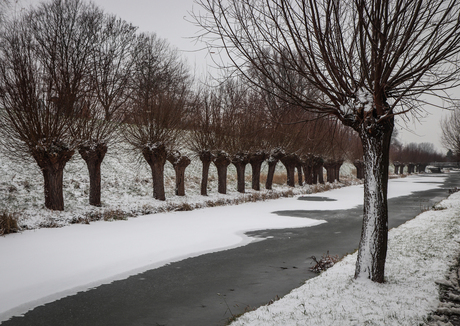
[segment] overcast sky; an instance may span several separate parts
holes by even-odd
[[[199,8],[192,0],[92,0],[106,11],[116,15],[138,27],[140,32],[155,32],[159,37],[168,39],[169,43],[178,48],[198,75],[203,75],[207,72],[214,72],[211,56],[216,54],[209,54],[202,44],[197,44],[193,39],[199,32],[199,28],[188,22],[193,19],[189,13],[193,9],[196,13]],[[410,121],[407,125],[398,119],[399,140],[404,143],[415,142],[432,142],[439,150],[446,151],[441,147],[440,140],[441,132],[439,124],[441,116],[448,116],[450,112],[432,107],[426,107],[427,112],[424,117],[420,117],[420,122]],[[20,0],[23,6],[40,3],[40,0]]]

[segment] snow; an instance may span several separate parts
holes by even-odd
[[[123,148],[110,147],[101,167],[102,191],[102,208],[96,208],[88,205],[89,179],[86,165],[80,155],[75,154],[64,170],[64,200],[65,208],[63,212],[51,211],[44,208],[43,177],[36,163],[27,164],[8,159],[0,150],[0,211],[4,210],[18,214],[20,226],[24,229],[33,229],[43,227],[59,227],[68,225],[77,221],[93,220],[106,214],[130,217],[180,209],[185,205],[192,208],[200,208],[214,205],[233,204],[252,200],[250,196],[270,198],[274,195],[311,193],[324,189],[342,187],[344,183],[298,187],[292,189],[274,180],[273,190],[251,191],[251,166],[246,167],[246,194],[241,194],[236,191],[237,187],[236,168],[232,165],[228,166],[227,195],[217,194],[217,169],[211,163],[208,186],[208,196],[200,196],[201,164],[198,158],[190,157],[192,161],[186,170],[185,189],[186,197],[175,196],[175,173],[173,167],[168,161],[165,166],[165,181],[166,201],[157,201],[152,198],[152,178],[150,168],[143,157],[137,157]],[[341,176],[349,184],[358,182],[350,177],[353,165],[347,162],[342,165]],[[284,167],[278,163],[275,177],[286,173]],[[262,184],[268,170],[268,163],[262,165]]]
[[[36,306],[118,279],[189,257],[243,245],[264,239],[248,237],[245,232],[254,230],[311,227],[326,221],[275,215],[271,213],[286,208],[297,210],[329,210],[350,208],[362,204],[363,186],[352,186],[320,194],[337,201],[319,202],[288,198],[230,206],[214,207],[185,212],[158,213],[116,222],[94,222],[89,225],[79,224],[58,228],[46,228],[30,230],[0,238],[0,321],[24,312]],[[359,282],[354,282],[352,278],[356,256],[349,256],[334,267],[271,306],[262,308],[244,317],[234,325],[304,325],[307,320],[312,324],[324,325],[341,324],[340,320],[348,320],[350,325],[361,324],[366,320],[376,320],[377,324],[393,318],[409,325],[432,309],[437,299],[437,288],[433,281],[442,278],[446,272],[448,263],[459,245],[454,240],[458,231],[454,216],[460,214],[460,196],[456,194],[442,203],[444,210],[427,212],[416,219],[391,232],[387,275],[388,283],[381,285]],[[429,176],[419,177],[390,180],[389,197],[401,196],[439,186],[444,177]],[[375,310],[376,301],[380,309]]]
[[[348,255],[340,262],[319,276],[309,280],[303,285],[272,305],[264,306],[239,318],[232,326],[245,325],[265,325],[383,325],[419,325],[426,322],[428,314],[436,309],[439,303],[437,282],[441,284],[457,256],[460,248],[459,239],[460,193],[457,192],[436,206],[435,210],[425,212],[395,229],[390,230],[386,268],[386,279],[384,284],[379,284],[363,279],[353,280],[357,254]]]
[[[230,207],[218,207],[186,212],[164,213],[144,216],[123,221],[109,223],[101,221],[86,225],[80,224],[58,229],[41,229],[28,231],[0,238],[0,251],[2,276],[0,280],[0,314],[25,303],[40,300],[40,302],[31,303],[29,307],[100,284],[119,279],[178,260],[208,252],[244,245],[253,240],[242,233],[252,230],[271,228],[291,228],[317,225],[325,222],[309,219],[283,218],[271,213],[274,205],[262,205],[254,203]]]
[[[357,90],[356,95],[357,99],[360,104],[364,109],[365,112],[371,112],[373,109],[374,103],[373,99],[373,95],[370,92],[363,88],[361,88]]]

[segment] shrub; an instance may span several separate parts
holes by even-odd
[[[331,267],[337,262],[339,261],[339,259],[338,255],[332,256],[329,255],[329,251],[328,250],[326,255],[322,255],[321,259],[318,261],[315,256],[311,256],[310,258],[316,263],[314,267],[310,268],[310,270],[314,272],[319,273],[326,270]]]

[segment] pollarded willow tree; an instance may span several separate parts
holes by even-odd
[[[388,224],[387,195],[389,155],[389,147],[396,115],[417,114],[425,102],[422,96],[426,94],[440,96],[436,91],[450,89],[458,84],[460,41],[460,2],[437,0],[232,0],[196,0],[202,12],[195,12],[196,23],[203,28],[202,38],[215,51],[220,47],[228,56],[231,63],[242,74],[249,77],[248,71],[257,71],[258,78],[251,77],[247,80],[259,87],[263,87],[259,80],[269,80],[283,94],[283,98],[307,111],[334,116],[359,134],[363,146],[365,167],[363,224],[355,274],[355,278],[368,278],[376,282],[383,282],[387,245]],[[293,83],[299,76],[307,81],[318,93],[317,97],[309,97],[297,89]],[[278,71],[292,71],[281,76]],[[284,69],[276,69],[281,63]]]
[[[126,105],[131,89],[132,68],[134,63],[131,50],[135,40],[135,33],[137,28],[114,16],[105,14],[95,35],[94,49],[90,54],[89,66],[90,70],[89,82],[90,90],[87,94],[84,116],[79,119],[79,128],[77,128],[77,136],[80,144],[78,149],[80,154],[87,164],[90,180],[89,203],[95,206],[101,206],[101,165],[109,146],[116,144],[119,139],[120,131],[125,115]]]
[[[96,31],[102,19],[102,12],[94,6],[86,4],[79,0],[54,0],[27,11],[18,18],[5,26],[1,39],[0,56],[0,99],[2,107],[0,118],[0,130],[3,142],[13,155],[33,158],[43,172],[44,182],[45,207],[55,210],[64,210],[63,187],[63,171],[66,164],[71,158],[79,143],[75,136],[85,105],[85,100],[89,90],[90,56],[94,49]]]
[[[123,130],[125,139],[136,151],[141,153],[151,168],[153,181],[153,194],[155,199],[165,200],[164,177],[164,168],[168,155],[176,148],[179,137],[186,125],[190,99],[190,85],[191,79],[186,66],[179,55],[177,50],[171,47],[166,40],[160,38],[153,34],[139,34],[132,49],[133,65],[129,107],[126,117],[127,124]]]

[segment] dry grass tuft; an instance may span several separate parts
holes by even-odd
[[[176,211],[190,211],[194,209],[194,207],[188,203],[183,203],[179,205],[178,206],[175,210]]]
[[[287,175],[285,174],[279,174],[275,173],[273,177],[273,184],[282,185],[286,184],[287,182]]]
[[[115,210],[111,210],[105,211],[102,215],[104,221],[127,220],[128,216],[127,216],[126,212],[125,212],[121,210],[117,209]]]
[[[3,211],[1,212],[0,213],[0,235],[3,235],[12,233],[16,233],[20,231],[20,228],[17,221],[17,217],[15,214],[7,212],[8,211]]]

